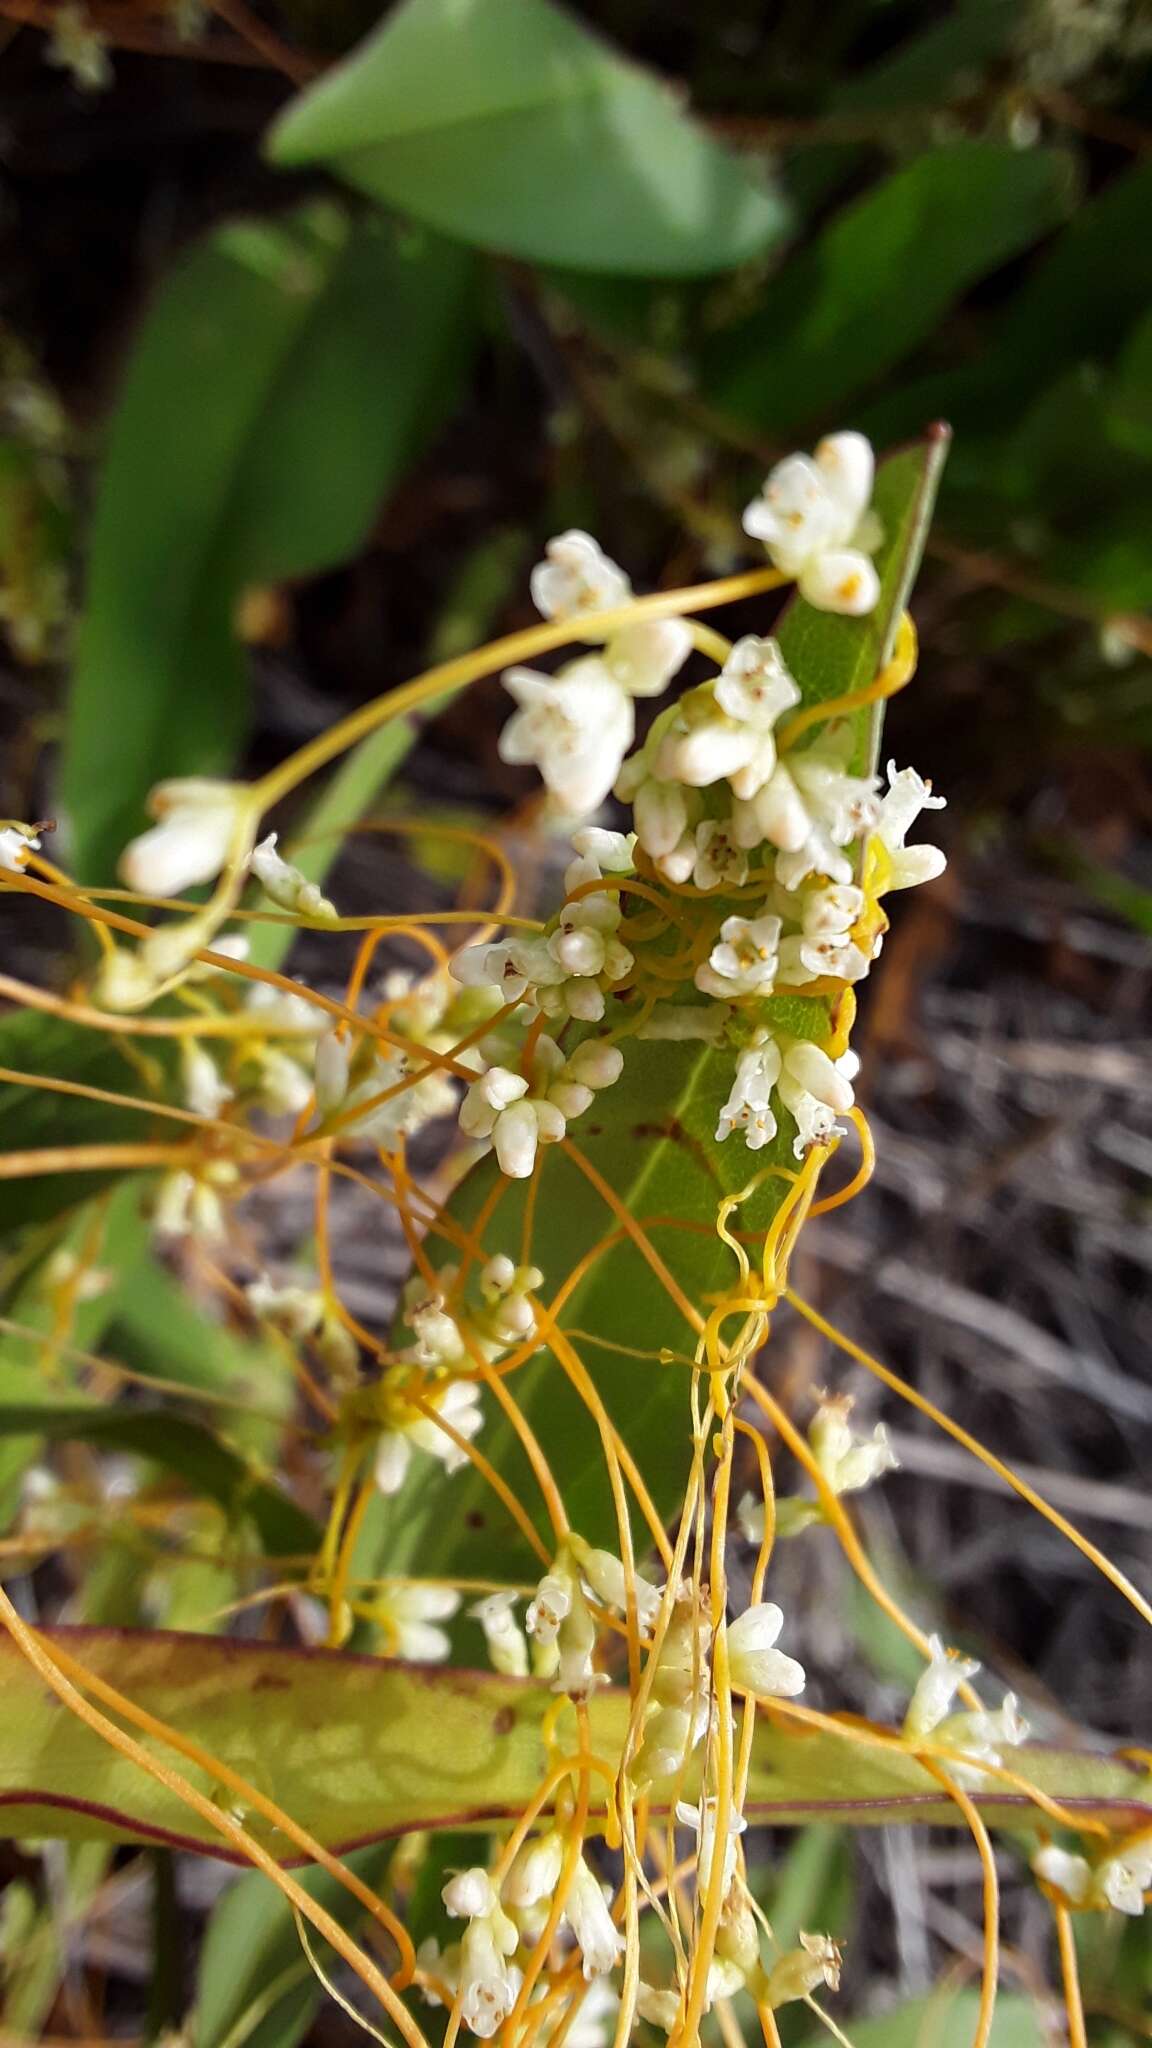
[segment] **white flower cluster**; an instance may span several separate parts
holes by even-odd
[[[692,644],[691,630],[678,620],[637,623],[606,636],[596,633],[595,613],[625,604],[632,595],[629,580],[586,533],[574,530],[553,539],[531,578],[532,597],[545,618],[572,621],[582,639],[601,644],[602,651],[583,655],[552,676],[521,666],[506,671],[504,681],[520,707],[500,736],[500,757],[510,764],[537,763],[554,803],[564,815],[577,819],[598,808],[610,790],[635,734],[634,699],[660,695],[685,661]]]
[[[530,1947],[544,1929],[562,1874],[567,1846],[563,1833],[552,1827],[522,1844],[498,1888],[489,1872],[478,1866],[458,1872],[443,1886],[442,1899],[450,1916],[468,1921],[460,1942],[441,1952],[435,1944],[421,1949],[417,1961],[459,1999],[463,2023],[480,2038],[491,2038],[506,2022],[523,1984],[523,1972],[513,1960],[522,1942]],[[585,1982],[603,1978],[615,1967],[625,1949],[624,1937],[612,1919],[601,1883],[581,1854],[566,1892],[561,1920],[580,1951]],[[585,2016],[595,2029],[584,2035],[585,2048],[604,2039],[598,2024],[615,2005],[615,1998],[587,1999],[591,2011]]]
[[[897,1468],[898,1461],[884,1424],[877,1423],[869,1437],[856,1436],[850,1424],[853,1397],[847,1395],[822,1398],[809,1430],[809,1442],[819,1474],[836,1497],[864,1489],[887,1472]],[[792,1536],[825,1519],[822,1503],[797,1496],[776,1496],[774,1525],[777,1536]],[[748,1542],[761,1543],[765,1537],[765,1505],[747,1493],[738,1504],[737,1515],[742,1533]]]
[[[342,1136],[357,1136],[386,1151],[457,1108],[458,1088],[451,1074],[431,1064],[427,1054],[447,1054],[468,1071],[481,1072],[485,1063],[483,1050],[472,1045],[457,1053],[457,1041],[468,1036],[498,1006],[494,991],[461,990],[447,974],[439,973],[414,983],[409,975],[395,972],[384,983],[384,1007],[389,1033],[415,1041],[412,1051],[395,1044],[380,1052],[368,1033],[355,1044],[339,1029],[328,1030],[316,1047],[314,1080],[317,1110],[325,1123],[335,1122]]]
[[[880,525],[870,510],[874,475],[874,453],[864,435],[843,431],[823,439],[812,458],[795,454],[776,465],[743,516],[744,531],[763,542],[775,566],[796,582],[801,595],[816,608],[856,617],[873,611],[879,596],[879,579],[869,556],[881,542]]]
[[[576,834],[561,913],[544,932],[468,948],[452,967],[459,981],[547,1019],[556,1035],[570,1019],[591,1027],[603,1021],[610,997],[648,996],[638,1036],[732,1044],[736,1074],[715,1126],[718,1141],[738,1132],[754,1152],[776,1137],[782,1111],[792,1120],[795,1157],[834,1141],[854,1100],[855,1058],[772,1028],[762,1006],[779,992],[826,995],[867,975],[885,927],[879,896],[938,876],[945,858],[934,846],[906,847],[907,834],[921,812],[943,802],[913,769],[888,766],[887,783],[856,768],[852,722],[834,717],[815,735],[778,729],[802,698],[777,641],[748,634],[732,647],[719,673],[658,714],[640,750],[623,759],[634,730],[633,698],[662,691],[692,645],[691,629],[642,626],[602,635],[596,618],[629,599],[629,581],[586,534],[571,532],[554,541],[532,577],[533,596],[545,616],[570,620],[582,639],[602,645],[553,678],[513,670],[508,682],[522,704],[500,743],[505,759],[536,762],[555,803],[567,813],[594,809],[609,789],[633,808],[633,836],[586,827]],[[844,432],[777,466],[744,520],[810,604],[858,616],[874,608],[880,585],[869,555],[880,536],[870,505],[874,468],[871,447],[861,435]],[[569,1110],[557,1095],[573,1078],[588,1088],[610,1085],[621,1063],[589,1039],[572,1058],[587,1068],[569,1075],[552,1040],[532,1071],[495,1067],[470,1088],[460,1120],[466,1132],[493,1144],[503,1170],[515,1178],[530,1175],[538,1147],[562,1136]],[[637,867],[690,908],[702,939],[682,989],[654,984],[631,924],[622,931],[622,886]],[[707,930],[709,897],[717,898],[715,924]]]
[[[1109,1907],[1133,1918],[1143,1915],[1147,1895],[1152,1889],[1152,1834],[1145,1833],[1119,1845],[1092,1864],[1084,1857],[1048,1843],[1032,1856],[1032,1871],[1063,1904],[1075,1908]]]
[[[518,1267],[501,1254],[487,1263],[479,1275],[480,1306],[462,1305],[453,1298],[459,1271],[453,1267],[441,1268],[431,1289],[420,1275],[414,1276],[403,1293],[403,1318],[416,1339],[387,1369],[371,1394],[386,1423],[377,1440],[374,1469],[377,1487],[386,1495],[397,1493],[406,1478],[414,1450],[435,1456],[450,1474],[465,1467],[469,1458],[459,1439],[467,1443],[479,1432],[483,1421],[475,1357],[492,1362],[535,1334],[535,1313],[529,1297],[544,1279],[536,1267]]]
[[[927,1739],[965,1758],[960,1765],[949,1759],[947,1767],[962,1785],[979,1786],[984,1780],[983,1766],[999,1766],[1004,1749],[1022,1745],[1030,1730],[1020,1715],[1015,1694],[1005,1693],[1001,1707],[995,1711],[978,1708],[954,1713],[950,1711],[957,1691],[980,1671],[979,1663],[945,1648],[938,1636],[929,1637],[930,1661],[918,1681],[905,1718],[903,1732],[913,1742]]]

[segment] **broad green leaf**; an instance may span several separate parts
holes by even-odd
[[[321,1541],[315,1522],[252,1464],[203,1424],[165,1410],[112,1406],[91,1401],[64,1401],[31,1384],[18,1399],[0,1398],[0,1439],[26,1437],[81,1442],[97,1447],[128,1452],[157,1463],[181,1479],[193,1495],[215,1500],[234,1521],[250,1520],[269,1556],[311,1556]]]
[[[422,234],[393,235],[379,219],[352,223],[327,203],[274,222],[233,222],[193,249],[167,281],[143,324],[114,416],[95,510],[86,608],[67,726],[62,785],[77,872],[89,883],[106,879],[126,838],[140,826],[144,795],[163,776],[228,770],[246,723],[246,664],[233,630],[234,608],[245,585],[328,567],[360,545],[383,496],[451,401],[457,360],[470,335],[471,261],[463,251]]]
[[[61,1628],[45,1639],[240,1774],[325,1845],[346,1850],[420,1827],[480,1826],[521,1811],[547,1769],[542,1724],[556,1703],[549,1689],[484,1673],[161,1632]],[[0,1642],[0,1676],[7,1711],[0,1720],[0,1826],[8,1835],[162,1840],[221,1852],[219,1837],[170,1791],[115,1751],[52,1696],[6,1634]],[[758,1721],[746,1812],[753,1819],[792,1824],[825,1817],[865,1825],[897,1820],[964,1825],[924,1768],[900,1751],[869,1751],[836,1733],[782,1734],[764,1715]],[[1029,1748],[1016,1760],[1034,1785],[1119,1828],[1152,1825],[1152,1783],[1131,1764],[1102,1755]],[[626,1691],[595,1693],[589,1703],[591,1746],[609,1762],[620,1756],[631,1708]],[[977,1798],[987,1818],[1019,1829],[1040,1817],[1023,1794],[989,1790]],[[144,1747],[180,1767],[200,1790],[214,1797],[219,1782],[207,1767],[180,1759],[151,1735]],[[287,1861],[296,1860],[283,1835],[249,1808],[243,1823]],[[235,1814],[238,1797],[220,1793]]]
[[[259,1872],[238,1879],[219,1900],[210,1915],[199,1961],[192,2045],[198,2048],[293,2048],[313,2021],[323,1994],[302,1949],[292,1912],[280,1891]],[[307,1892],[341,1925],[354,1931],[366,1917],[361,1903],[325,1871],[313,1868],[301,1876]],[[391,1843],[355,1853],[348,1859],[350,1868],[369,1886],[380,1886],[395,1850]]]
[[[871,2018],[843,2022],[855,2048],[969,2048],[976,2031],[980,2000],[977,1990],[945,1987],[927,1997],[906,2002]],[[1049,2037],[1047,2010],[1018,1995],[1002,1993],[998,1998],[989,2038],[989,2048],[1043,2048]],[[807,2035],[801,2048],[825,2048],[827,2033]]]
[[[767,1164],[793,1165],[791,1122],[755,1158],[739,1143],[715,1144],[716,1110],[730,1089],[731,1054],[690,1045],[629,1041],[623,1079],[573,1127],[572,1138],[650,1239],[690,1301],[698,1307],[735,1275],[734,1260],[714,1234],[718,1203]],[[635,1246],[627,1238],[600,1256],[566,1302],[560,1321],[595,1382],[615,1424],[638,1461],[662,1518],[681,1500],[689,1459],[686,1364],[658,1362],[660,1349],[692,1357],[694,1332]],[[839,619],[795,601],[777,628],[781,646],[808,702],[834,697],[870,681],[886,654],[917,566],[946,443],[942,437],[891,456],[879,472],[875,501],[886,530],[880,604],[866,620]],[[381,1568],[391,1571],[531,1573],[534,1562],[503,1506],[473,1467],[448,1477],[422,1457],[395,1502],[375,1508],[369,1541]],[[619,1228],[618,1219],[576,1164],[557,1147],[542,1153],[529,1224],[524,1184],[505,1185],[482,1233],[485,1256],[521,1249],[545,1274],[541,1294],[546,1301],[586,1253]],[[592,1541],[618,1547],[617,1525],[597,1426],[556,1360],[544,1352],[517,1371],[513,1387],[556,1475],[573,1526]],[[480,1445],[546,1535],[539,1489],[511,1424],[488,1397]],[[469,1174],[449,1206],[456,1224],[469,1225],[498,1186],[490,1158]],[[786,1027],[827,1031],[825,1005],[776,997],[765,1006],[765,1018]],[[743,1228],[766,1227],[786,1184],[769,1177],[740,1213]],[[872,754],[869,718],[860,714],[858,750],[861,769]]]
[[[548,0],[404,0],[364,45],[294,101],[273,131],[269,151],[274,161],[287,166],[322,163],[359,189],[465,242],[552,265],[654,276],[718,271],[753,257],[780,237],[784,212],[778,199],[688,119],[671,88],[620,55]]]
[[[917,157],[840,213],[817,239],[782,268],[762,307],[704,351],[701,385],[721,407],[769,433],[828,415],[905,357],[972,284],[1037,239],[1066,213],[1070,198],[1068,160],[1055,150],[1020,152],[1006,145],[970,142]]]

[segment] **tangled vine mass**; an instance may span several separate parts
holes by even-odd
[[[1006,1788],[1035,1809],[1034,1873],[1055,1914],[1067,1998],[1075,1980],[1069,1916],[1099,1909],[1138,1915],[1152,1880],[1152,1828],[1130,1833],[1072,1811],[1030,1775],[1027,1725],[1011,1692],[991,1706],[972,1686],[979,1667],[907,1618],[879,1583],[843,1503],[896,1464],[885,1426],[857,1433],[849,1393],[826,1393],[803,1435],[755,1370],[784,1296],[827,1337],[836,1333],[788,1287],[789,1257],[805,1217],[852,1198],[867,1181],[873,1148],[855,1093],[854,992],[881,951],[887,895],[939,876],[944,854],[907,836],[942,800],[912,767],[874,772],[876,708],[914,675],[916,633],[898,606],[875,672],[836,695],[791,655],[787,631],[729,641],[692,612],[794,582],[804,616],[870,622],[885,598],[871,446],[848,431],[776,466],[743,521],[769,565],[702,591],[634,598],[628,576],[580,530],[551,540],[530,584],[543,624],[393,692],[255,783],[171,780],[152,792],[152,824],[122,854],[123,892],[88,892],[50,861],[37,825],[9,822],[0,833],[4,881],[85,919],[100,946],[95,968],[64,997],[5,980],[7,995],[115,1039],[139,1073],[139,1092],[103,1095],[166,1120],[161,1138],[72,1149],[62,1166],[149,1172],[155,1235],[222,1259],[236,1203],[290,1166],[316,1176],[318,1272],[310,1279],[249,1280],[243,1306],[284,1347],[323,1426],[331,1480],[323,1545],[290,1586],[321,1643],[435,1664],[453,1654],[457,1616],[478,1624],[494,1672],[549,1692],[537,1794],[439,1889],[455,1938],[398,1936],[399,1967],[366,1977],[412,2048],[426,2040],[419,2007],[485,2039],[623,2043],[640,2020],[683,2045],[712,2011],[733,2039],[733,1999],[750,1999],[769,2044],[781,2006],[838,1989],[837,1930],[814,1927],[781,1949],[748,1882],[743,1847],[758,1725],[799,1742],[830,1729],[865,1756],[912,1758],[980,1847],[987,1905],[980,2039],[987,2037],[996,1985],[996,1874],[980,1798]],[[546,830],[571,840],[562,904],[545,923],[518,914],[508,858],[486,841],[502,883],[490,911],[347,919],[264,826],[271,808],[360,737],[500,662],[516,707],[498,742],[503,761],[539,770]],[[769,1592],[774,1545],[819,1525],[837,1532],[851,1563],[924,1659],[901,1727],[883,1729],[809,1708],[784,1614]],[[698,1064],[711,1149],[726,1175],[710,1219],[671,1218],[705,1238],[715,1285],[691,1300],[657,1228],[629,1212],[581,1134],[630,1125],[630,1083],[657,1045]],[[609,1231],[670,1300],[689,1348],[616,1346],[614,1373],[679,1372],[682,1493],[670,1518],[647,1484],[643,1446],[618,1429],[606,1372],[590,1373],[562,1310],[602,1254]],[[468,1470],[492,1490],[514,1540],[537,1558],[536,1578],[356,1577],[357,1538],[374,1503],[395,1513],[428,1488],[451,1517],[453,1483]],[[342,1302],[325,1219],[336,1175],[363,1183],[398,1213],[414,1264],[388,1341],[365,1328]],[[618,1537],[609,1548],[576,1525],[517,1383],[540,1366],[575,1389],[597,1434]],[[359,935],[344,1000],[325,996],[249,956],[249,926]],[[555,1152],[596,1194],[600,1236],[559,1271],[536,1263],[532,1226]],[[399,932],[423,947],[429,971],[371,986],[376,948]],[[484,1443],[496,1418],[514,1436],[540,1498],[527,1504]],[[423,1186],[407,1162],[412,1139],[455,1120],[460,1136]],[[711,671],[656,712],[637,746],[637,703],[663,697],[691,659]],[[770,1440],[790,1450],[808,1481],[802,1494],[776,1498]],[[820,1175],[852,1133],[861,1165],[834,1193],[817,1200]],[[621,1741],[605,1754],[598,1706],[606,1689],[625,1692]],[[749,1561],[750,1598],[735,1610],[726,1562],[731,1544]],[[553,674],[530,663],[564,644],[575,651]]]

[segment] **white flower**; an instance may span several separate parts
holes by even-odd
[[[563,980],[563,971],[556,964],[543,938],[529,938],[501,944],[480,944],[463,949],[452,961],[451,974],[464,987],[497,988],[505,1002],[518,1002],[541,976],[557,981]]]
[[[726,919],[721,927],[720,940],[712,949],[708,961],[696,969],[695,982],[700,991],[729,1001],[744,996],[770,994],[775,979],[781,919],[773,914],[749,920],[737,915]]]
[[[803,986],[806,982],[829,975],[852,983],[866,976],[870,963],[869,955],[853,941],[851,933],[865,907],[864,891],[851,884],[841,882],[827,884],[804,893],[801,910],[801,933],[786,938],[780,946],[780,977],[791,985]]]
[[[496,1593],[485,1597],[469,1608],[469,1614],[481,1623],[491,1664],[498,1673],[508,1676],[522,1677],[528,1674],[528,1653],[525,1638],[514,1617],[517,1596],[510,1593]]]
[[[449,1634],[433,1624],[454,1616],[460,1605],[460,1594],[449,1588],[413,1584],[388,1587],[377,1595],[373,1613],[390,1631],[389,1655],[416,1662],[442,1662],[449,1656],[451,1645]]]
[[[319,921],[335,920],[338,915],[333,904],[324,896],[316,883],[307,879],[299,869],[283,860],[276,850],[278,834],[272,833],[255,847],[250,857],[250,870],[270,900],[282,908]]]
[[[698,1894],[704,1895],[709,1887],[718,1828],[717,1799],[708,1796],[700,1805],[678,1801],[675,1809],[676,1821],[694,1831],[698,1838],[696,1857],[696,1880]],[[736,1871],[737,1851],[737,1838],[745,1831],[747,1823],[742,1816],[732,1812],[728,1819],[724,1837],[721,1888],[721,1898],[727,1894]]]
[[[1094,1892],[1106,1903],[1121,1912],[1134,1917],[1144,1913],[1144,1893],[1152,1887],[1152,1836],[1139,1840],[1133,1840],[1103,1859],[1097,1866],[1094,1876]]]
[[[529,1178],[533,1169],[538,1144],[558,1142],[565,1134],[567,1120],[583,1114],[597,1090],[613,1085],[623,1069],[623,1055],[618,1049],[593,1040],[583,1043],[567,1061],[557,1043],[545,1034],[536,1041],[531,1082],[505,1068],[491,1068],[468,1090],[460,1111],[460,1126],[467,1136],[491,1139],[502,1171],[514,1178]]]
[[[796,1999],[807,1997],[822,1985],[834,1991],[839,1989],[842,1959],[838,1945],[829,1936],[800,1932],[798,1949],[787,1952],[777,1960],[768,1977],[764,2001],[772,2009]]]
[[[1073,1906],[1081,1906],[1087,1902],[1092,1892],[1094,1874],[1087,1860],[1081,1856],[1067,1852],[1053,1844],[1046,1844],[1035,1853],[1031,1860],[1031,1867],[1035,1875],[1059,1894],[1064,1902]]]
[[[523,1974],[516,1966],[508,1963],[488,1921],[476,1920],[469,1923],[461,1945],[460,1997],[462,2018],[470,2030],[481,2038],[490,2038],[496,2034],[510,2015],[523,1982]]]
[[[932,1635],[929,1639],[930,1662],[917,1682],[903,1725],[903,1733],[914,1740],[929,1734],[944,1720],[961,1685],[975,1676],[981,1668],[978,1661],[965,1658],[945,1648],[939,1637]]]
[[[428,1936],[416,1947],[417,1972],[435,1979],[451,1995],[455,1994],[459,1981],[461,1952],[459,1943],[451,1943],[442,1950],[435,1936]],[[415,1987],[426,2004],[431,2007],[442,2007],[445,2001],[431,1985],[421,1982]]]
[[[691,647],[691,634],[682,622],[674,620],[628,627],[614,637],[602,654],[588,654],[561,668],[554,677],[521,666],[506,670],[503,681],[521,707],[505,727],[498,743],[499,758],[511,764],[535,763],[553,797],[565,813],[576,817],[596,810],[612,788],[635,734],[634,697],[660,694],[677,671]]]
[[[855,1437],[848,1420],[853,1404],[851,1396],[823,1400],[810,1427],[810,1441],[822,1475],[837,1496],[863,1489],[887,1471],[897,1468],[898,1462],[884,1424],[877,1424],[869,1438]]]
[[[561,1625],[571,1610],[574,1594],[574,1583],[570,1571],[554,1570],[541,1579],[526,1615],[526,1627],[529,1634],[542,1644],[555,1642]]]
[[[795,1157],[802,1160],[813,1146],[828,1144],[843,1129],[835,1123],[836,1115],[844,1113],[854,1104],[854,1093],[846,1073],[811,1041],[796,1041],[785,1051],[778,1087],[781,1102],[792,1114],[798,1127],[793,1149]]]
[[[131,841],[120,858],[119,871],[126,885],[138,894],[161,897],[176,896],[189,887],[211,880],[220,872],[232,847],[250,793],[243,784],[203,778],[183,778],[162,782],[153,788],[146,803],[150,815],[158,821],[152,828]]]
[[[1027,1738],[1030,1728],[1020,1715],[1015,1694],[1005,1693],[1000,1709],[995,1710],[979,1709],[948,1716],[934,1731],[935,1739],[947,1748],[958,1751],[974,1765],[998,1765],[1004,1748],[1020,1746]],[[972,1781],[972,1775],[954,1766],[962,1782]],[[982,1772],[974,1773],[974,1781],[978,1782]]]
[[[554,678],[521,666],[509,669],[502,679],[521,707],[504,728],[498,742],[499,757],[508,764],[536,764],[549,791],[564,813],[576,817],[596,811],[611,789],[636,730],[632,702],[611,675],[601,655],[588,655],[561,669]]]
[[[245,1298],[253,1314],[294,1337],[307,1339],[319,1326],[324,1316],[325,1298],[319,1289],[305,1289],[295,1286],[277,1287],[265,1277],[260,1277],[247,1284]]]
[[[875,831],[890,853],[891,875],[885,886],[890,890],[913,886],[933,879],[942,873],[947,863],[941,849],[928,845],[905,848],[905,835],[924,809],[942,809],[947,800],[932,794],[932,787],[912,767],[897,772],[894,761],[887,765],[889,788],[879,805]]]
[[[559,1830],[551,1829],[526,1841],[514,1857],[501,1889],[504,1904],[517,1909],[525,1910],[554,1895],[560,1876],[565,1852],[565,1838]]]
[[[747,879],[749,864],[746,852],[735,843],[730,824],[712,818],[697,825],[695,836],[696,849],[693,876],[695,887],[706,890],[722,886],[730,890],[741,886]]]
[[[604,554],[595,540],[583,530],[572,529],[550,540],[545,547],[546,559],[531,570],[530,586],[533,602],[544,617],[556,619],[579,618],[584,615],[626,604],[633,593],[628,576]]]
[[[260,1103],[272,1114],[298,1116],[306,1109],[312,1097],[313,1089],[304,1067],[287,1053],[268,1046],[257,1055],[258,1078],[257,1086]]]
[[[374,1465],[375,1484],[387,1496],[400,1490],[406,1476],[414,1448],[437,1457],[450,1474],[467,1464],[467,1453],[430,1417],[414,1410],[411,1420],[403,1421],[383,1432],[378,1439]],[[437,1389],[432,1387],[426,1395],[429,1404],[462,1437],[469,1440],[477,1434],[483,1422],[479,1390],[474,1382],[456,1379]]]
[[[693,648],[691,629],[680,618],[640,622],[619,630],[606,645],[604,659],[614,682],[630,697],[652,697],[662,694]]]
[[[714,688],[715,700],[727,715],[750,726],[770,729],[785,710],[792,708],[800,702],[799,688],[785,663],[778,643],[773,639],[747,635],[734,644]]]
[[[531,1266],[514,1266],[506,1256],[500,1255],[487,1263],[479,1275],[479,1287],[486,1309],[483,1324],[485,1331],[501,1350],[519,1343],[535,1332],[536,1312],[530,1298],[531,1294],[544,1283],[541,1269]]]
[[[679,1992],[672,1988],[655,1987],[641,1981],[638,1987],[636,2011],[638,2016],[670,2036],[678,2021],[682,2003]]]
[[[184,1105],[197,1116],[211,1120],[218,1118],[223,1108],[233,1097],[234,1091],[225,1081],[211,1055],[193,1040],[185,1038],[180,1049]]]
[[[800,701],[800,691],[784,663],[776,642],[747,636],[735,645],[717,681],[687,696],[656,744],[653,763],[657,776],[699,788],[727,778],[738,798],[751,799],[769,778],[776,764],[775,724],[782,713]]]
[[[715,1136],[721,1143],[735,1130],[742,1131],[749,1150],[760,1150],[775,1134],[778,1125],[770,1107],[771,1094],[781,1072],[782,1058],[779,1046],[774,1039],[768,1038],[762,1043],[749,1046],[738,1056],[735,1080],[728,1099],[720,1110]]]
[[[577,1864],[574,1878],[565,1907],[565,1917],[581,1951],[583,1974],[586,1980],[611,1972],[626,1948],[625,1939],[611,1917],[599,1882],[582,1857]]]
[[[502,1067],[492,1067],[467,1090],[460,1111],[460,1126],[466,1136],[491,1139],[502,1172],[513,1178],[528,1178],[533,1171],[538,1144],[558,1141],[565,1135],[565,1117],[554,1105],[538,1099],[529,1099],[529,1080]]]
[[[683,1707],[664,1705],[653,1709],[645,1723],[643,1741],[634,1761],[633,1774],[638,1785],[643,1787],[678,1775],[705,1730],[699,1727],[700,1716]]]
[[[0,872],[23,873],[29,852],[39,849],[41,840],[30,828],[15,822],[7,822],[0,826]]]
[[[828,884],[805,893],[802,911],[802,930],[806,938],[844,938],[863,914],[865,904],[864,891],[852,884]]]
[[[572,837],[572,844],[577,855],[590,860],[604,873],[628,874],[632,872],[634,865],[635,834],[624,834],[594,826],[582,827]]]
[[[662,1591],[635,1573],[627,1578],[621,1558],[605,1550],[591,1548],[572,1539],[581,1577],[598,1601],[623,1615],[628,1611],[628,1597],[630,1588],[640,1628],[648,1630],[654,1626],[661,1604]]]
[[[863,547],[874,547],[880,535],[867,516],[874,474],[873,452],[865,437],[854,433],[840,433],[827,438],[818,445],[814,460],[799,454],[785,459],[772,470],[759,496],[745,509],[744,531],[763,541],[773,562],[784,574],[796,578],[801,595],[817,608],[858,616],[872,611],[879,596],[879,578]]]
[[[474,1866],[454,1874],[442,1887],[441,1898],[446,1910],[451,1917],[458,1918],[486,1917],[493,1912],[498,1903],[496,1891],[488,1872],[479,1866]]]
[[[615,795],[633,805],[637,841],[654,861],[672,852],[686,833],[689,822],[689,800],[679,782],[653,775],[646,747],[623,764],[615,783]]]
[[[760,1603],[749,1608],[728,1626],[727,1636],[732,1686],[761,1696],[789,1698],[804,1690],[806,1677],[803,1666],[774,1647],[784,1621],[782,1610],[774,1603]]]

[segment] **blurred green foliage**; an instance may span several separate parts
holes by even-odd
[[[850,420],[887,444],[946,416],[958,434],[943,499],[942,541],[965,587],[993,592],[971,624],[994,647],[1047,639],[1068,671],[1069,719],[1146,737],[1147,692],[1108,666],[1147,644],[1152,502],[1152,166],[1147,161],[1149,23],[1145,9],[841,0],[809,35],[793,11],[731,6],[707,21],[652,23],[625,0],[565,13],[543,0],[404,0],[362,42],[287,101],[265,140],[273,164],[310,170],[324,194],[286,210],[300,179],[270,191],[268,216],[225,221],[172,267],[139,325],[96,447],[95,497],[60,788],[75,862],[86,881],[107,880],[152,782],[168,774],[228,772],[252,721],[242,599],[251,588],[313,576],[357,555],[389,495],[493,361],[539,350],[541,322],[591,417],[620,441],[627,476],[676,520],[692,512],[703,562],[738,551],[740,498],[773,454]],[[73,525],[57,407],[10,345],[0,424],[0,592],[14,653],[35,661],[56,643]],[[319,50],[372,26],[365,7],[326,20],[289,6],[285,20]],[[594,520],[601,482],[583,477],[584,515]],[[633,60],[651,56],[679,74],[666,81]]]

